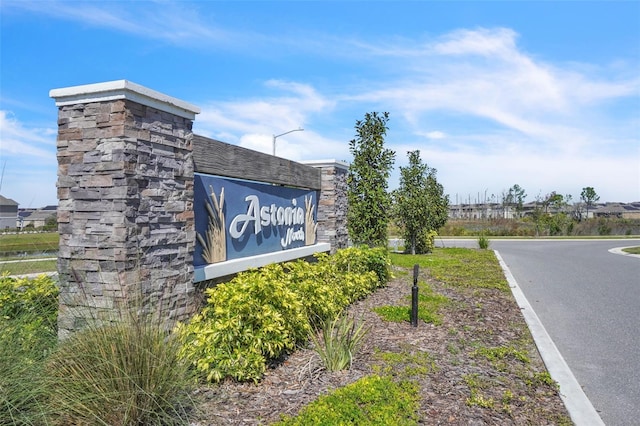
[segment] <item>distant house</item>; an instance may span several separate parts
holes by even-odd
[[[625,219],[640,219],[640,202],[635,202],[631,203],[610,203],[596,204],[593,209],[593,217],[615,217]]]
[[[57,210],[57,206],[48,206],[38,209],[21,209],[18,213],[19,218],[20,228],[31,227],[37,229],[45,226],[48,220],[56,218]]]
[[[485,219],[514,219],[518,214],[512,206],[505,206],[495,203],[478,203],[476,204],[458,204],[449,206],[449,219],[457,220],[460,219],[472,220]],[[640,219],[640,202],[634,202],[630,203],[605,203],[595,204],[588,209],[588,217],[585,214],[582,218],[591,218],[608,217],[626,219]],[[537,209],[543,208],[542,205],[536,202],[530,202],[523,205],[519,215],[523,217],[532,216]],[[582,214],[587,212],[585,206],[582,204],[578,206]],[[564,209],[565,213],[572,214],[572,211]]]
[[[18,215],[18,203],[13,200],[0,195],[0,229],[4,230],[8,228],[16,228],[16,226]]]

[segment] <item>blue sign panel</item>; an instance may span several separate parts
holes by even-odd
[[[317,213],[317,191],[293,188],[255,182],[244,181],[196,173],[194,185],[194,201],[195,223],[197,238],[194,260],[195,267],[241,258],[312,245],[316,243]]]

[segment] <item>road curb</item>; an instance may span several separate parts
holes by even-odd
[[[638,247],[636,246],[630,246],[626,247],[622,247],[612,248],[608,250],[611,254],[621,255],[633,257],[640,258],[640,255],[625,252],[622,250],[629,248]]]
[[[497,250],[493,250],[503,270],[513,295],[520,308],[540,354],[550,375],[558,384],[560,388],[560,395],[574,424],[578,426],[604,426],[604,423],[586,395],[565,361],[522,291],[508,267]]]

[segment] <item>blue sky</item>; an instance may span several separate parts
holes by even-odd
[[[354,124],[369,111],[389,111],[387,146],[397,152],[390,188],[398,185],[398,168],[407,164],[407,151],[420,149],[422,160],[435,169],[452,202],[501,197],[502,192],[517,183],[526,190],[528,202],[553,191],[571,195],[576,202],[583,187],[593,186],[603,201],[640,201],[640,2],[606,1],[521,2],[423,2],[343,1],[339,2],[207,1],[104,1],[100,2],[1,0],[0,114],[2,183],[0,193],[30,208],[56,203],[56,106],[48,94],[51,89],[99,82],[126,79],[201,107],[194,125],[195,133],[269,153],[273,136],[302,126],[305,130],[278,138],[277,155],[294,160],[351,160],[347,144],[355,135]]]

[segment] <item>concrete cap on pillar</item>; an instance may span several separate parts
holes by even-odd
[[[55,89],[51,90],[49,94],[56,102],[56,106],[60,106],[125,99],[169,113],[185,118],[193,120],[196,114],[200,113],[200,108],[183,101],[145,87],[127,80],[117,80],[113,81]]]

